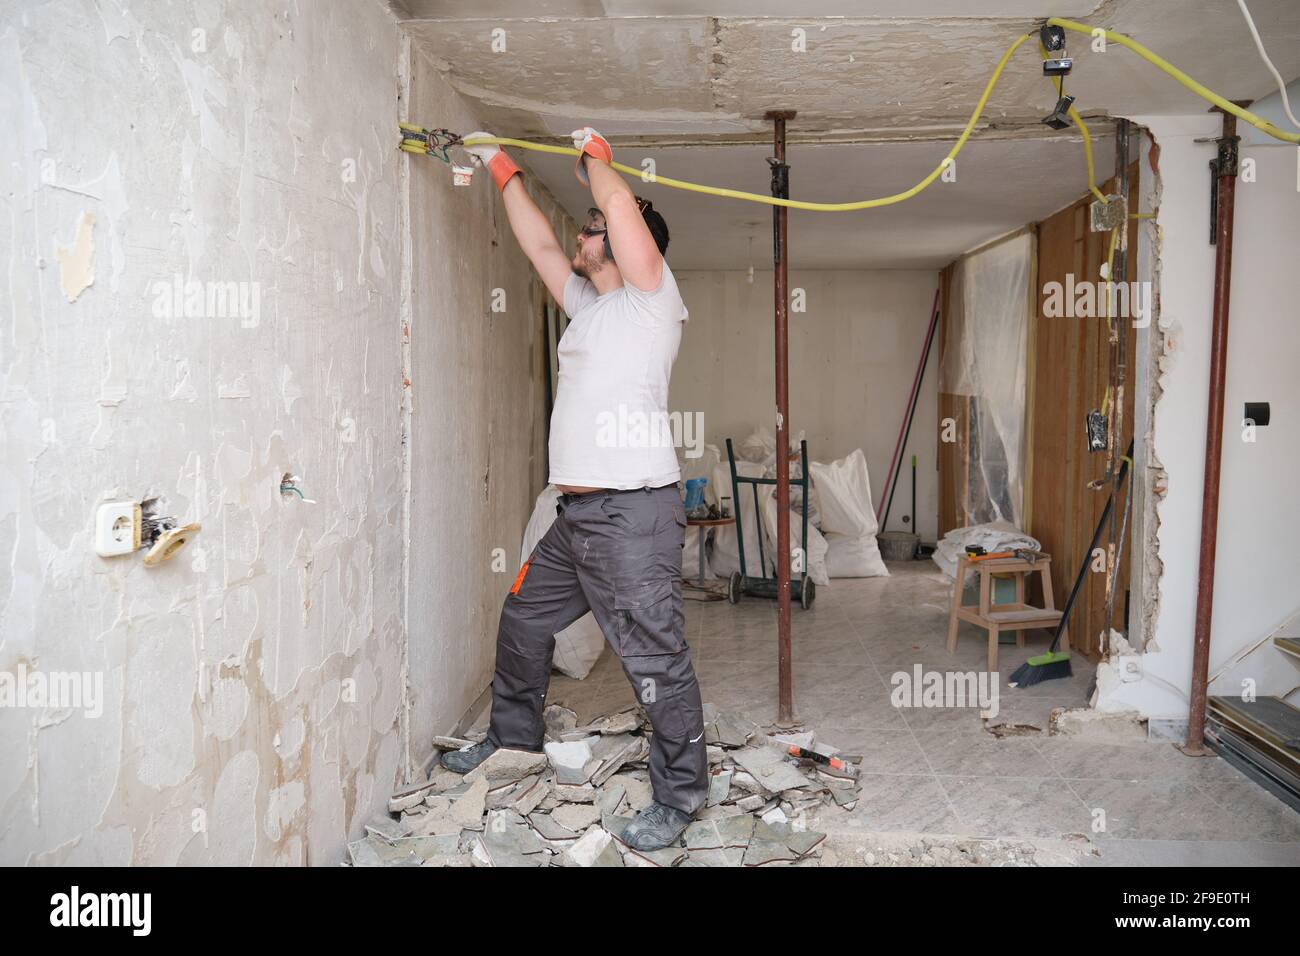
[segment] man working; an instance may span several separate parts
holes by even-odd
[[[685,640],[680,578],[686,516],[677,486],[680,474],[674,447],[651,436],[610,441],[602,419],[666,421],[669,379],[688,314],[664,255],[669,239],[666,223],[609,165],[613,153],[604,138],[587,126],[574,133],[578,179],[590,187],[595,205],[577,239],[577,254],[569,261],[548,221],[530,197],[510,156],[494,144],[466,147],[486,165],[500,190],[515,237],[547,288],[572,319],[558,345],[559,377],[549,442],[550,480],[561,492],[557,519],[526,561],[505,600],[498,632],[490,730],[482,743],[442,755],[443,767],[465,774],[500,748],[541,751],[544,739],[543,709],[550,676],[555,635],[591,609],[654,728],[649,760],[654,803],[639,813],[620,836],[633,849],[659,849],[675,841],[707,797],[707,759],[699,688]]]

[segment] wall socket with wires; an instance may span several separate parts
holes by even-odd
[[[202,529],[198,522],[180,526],[175,518],[156,513],[159,498],[149,498],[141,502],[129,500],[114,500],[101,503],[96,512],[94,532],[94,545],[97,555],[107,558],[120,556],[147,549],[143,559],[144,565],[153,567],[170,560]]]
[[[131,553],[139,549],[142,543],[143,517],[140,503],[128,500],[102,502],[96,513],[94,540],[95,552],[102,557],[112,557]]]

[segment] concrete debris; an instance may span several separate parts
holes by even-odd
[[[440,802],[426,807],[426,812],[413,819],[412,836],[441,836],[451,834],[459,834],[464,827],[464,823],[452,814],[453,804],[449,798],[439,798]],[[468,805],[465,810],[470,810]]]
[[[630,866],[665,867],[672,867],[681,863],[687,856],[687,849],[680,847],[669,847],[654,851],[641,851],[629,849],[624,856],[625,865]]]
[[[410,827],[399,820],[394,820],[390,815],[378,814],[365,824],[367,834],[390,842],[410,834]]]
[[[446,736],[434,736],[432,743],[433,747],[440,751],[451,751],[464,749],[472,745],[475,742],[467,738],[461,738]]]
[[[596,733],[612,735],[631,733],[641,727],[644,717],[639,708],[633,708],[600,718],[588,725],[588,729]]]
[[[511,809],[517,813],[525,816],[533,812],[550,793],[551,784],[540,776],[536,775],[527,779],[516,786],[514,797],[511,804]]]
[[[389,813],[398,813],[418,806],[424,803],[428,795],[434,790],[436,780],[430,779],[420,783],[400,789],[389,798],[388,809]]]
[[[638,812],[650,806],[653,802],[653,790],[650,781],[636,776],[637,771],[631,773],[619,775],[618,779],[626,789],[626,797],[627,805],[633,812]]]
[[[543,753],[501,749],[464,777],[436,766],[428,779],[398,788],[389,799],[389,815],[380,814],[366,826],[367,838],[348,844],[352,866],[444,866],[525,867],[562,866],[821,866],[845,857],[825,848],[825,834],[808,829],[807,817],[823,808],[853,809],[860,793],[856,779],[826,775],[824,767],[789,756],[783,748],[795,745],[853,762],[850,757],[817,740],[813,732],[770,734],[748,717],[704,705],[710,770],[708,799],[676,844],[658,851],[634,851],[620,840],[626,825],[655,800],[647,766],[651,730],[639,707],[600,717],[581,727],[573,710],[552,704],[545,709],[546,740]],[[441,737],[434,742],[442,748],[468,745],[469,739]]]
[[[552,768],[554,769],[556,782],[560,784],[579,785],[586,783],[600,765],[593,757],[591,744],[595,737],[588,737],[570,742],[547,742],[543,747]]]
[[[724,747],[738,748],[746,745],[751,737],[761,733],[761,728],[754,722],[745,716],[728,712],[719,712],[706,703],[704,710],[706,743],[719,744]]]
[[[542,841],[521,815],[509,809],[491,812],[479,842],[491,866],[498,867],[533,867],[549,865],[550,855]]]
[[[585,804],[569,803],[555,809],[550,815],[552,820],[573,831],[582,831],[594,824],[601,818],[601,810],[593,804]]]
[[[577,714],[572,710],[561,705],[551,704],[544,709],[543,717],[547,734],[556,739],[562,734],[577,728]]]
[[[770,740],[777,745],[794,745],[807,750],[816,750],[815,743],[815,734],[811,731],[800,733],[776,734],[770,736]]]
[[[916,833],[897,832],[864,834],[857,837],[844,832],[836,836],[834,849],[823,843],[821,866],[919,867],[976,867],[1077,865],[1080,859],[1089,855],[1091,844],[1082,836],[1076,841],[1061,839],[1024,841],[967,837],[924,836]]]
[[[560,784],[557,783],[554,788],[554,796],[558,801],[577,803],[594,803],[599,793],[595,787],[588,785],[577,786]]]
[[[612,839],[608,833],[598,826],[592,826],[572,846],[565,850],[562,856],[562,865],[581,867],[589,867],[597,865],[597,861],[611,845]]]
[[[481,778],[472,784],[469,790],[455,802],[450,811],[451,819],[464,828],[473,829],[478,829],[482,827],[482,818],[486,808],[486,803],[489,786],[487,780]]]
[[[632,814],[602,814],[601,827],[622,844],[622,836],[626,828],[634,818]]]
[[[621,779],[604,788],[599,797],[596,804],[602,816],[618,814],[620,810],[624,808],[627,790],[624,782]]]
[[[547,754],[504,748],[495,751],[477,767],[464,776],[465,781],[472,783],[482,778],[493,783],[501,781],[516,781],[533,774],[542,772],[548,765]]]
[[[1032,724],[1016,723],[1006,723],[990,725],[986,721],[984,730],[999,739],[1012,736],[1035,736],[1043,734],[1042,728]]]
[[[709,792],[706,805],[710,807],[716,806],[724,801],[729,793],[734,773],[730,771],[720,771],[711,774]]]
[[[576,831],[562,824],[554,818],[553,814],[541,813],[536,813],[529,816],[529,822],[543,840],[552,844],[569,842],[577,839],[579,835]]]
[[[630,734],[604,736],[592,749],[594,759],[600,760],[599,768],[591,775],[591,782],[597,786],[601,786],[625,763],[643,759],[648,756],[649,746],[644,736],[634,736]]]

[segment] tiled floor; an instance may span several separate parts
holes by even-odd
[[[819,592],[812,610],[792,609],[795,709],[819,739],[863,757],[862,798],[852,813],[828,807],[816,825],[859,832],[898,831],[997,838],[1050,839],[1085,833],[1099,851],[1087,859],[1098,864],[1300,864],[1300,815],[1217,758],[1187,758],[1168,743],[1113,744],[1045,734],[1053,707],[1083,707],[1093,667],[1075,656],[1073,678],[1046,682],[1021,690],[1004,686],[1007,674],[1048,645],[1045,632],[1029,632],[1025,648],[1001,646],[999,715],[992,723],[1012,722],[1042,727],[1044,734],[998,738],[987,732],[976,707],[895,707],[891,701],[892,676],[921,664],[924,670],[978,672],[985,668],[985,632],[963,623],[954,656],[945,647],[950,582],[929,562],[891,564],[891,578],[835,581]],[[687,602],[687,633],[705,701],[766,724],[775,719],[777,699],[775,601],[746,597],[740,604]],[[554,676],[548,700],[575,708],[582,719],[634,704],[634,696],[615,655],[607,650],[585,681]]]

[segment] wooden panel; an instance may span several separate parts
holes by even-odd
[[[1031,339],[1036,353],[1031,364],[1035,402],[1031,440],[1033,517],[1027,529],[1053,555],[1052,582],[1059,606],[1063,606],[1105,505],[1107,490],[1089,490],[1086,483],[1105,474],[1105,453],[1089,454],[1086,449],[1085,416],[1089,409],[1101,407],[1109,378],[1110,354],[1106,321],[1100,318],[1046,317],[1043,289],[1054,280],[1066,287],[1071,273],[1076,281],[1098,281],[1100,264],[1105,261],[1109,234],[1089,230],[1089,196],[1040,223],[1038,250],[1038,302]],[[1089,573],[1070,619],[1070,632],[1075,651],[1096,660],[1100,655],[1099,636],[1104,629],[1105,573]],[[1128,369],[1123,407],[1123,444],[1131,437],[1133,418],[1133,358],[1137,337],[1130,321],[1122,321],[1127,335]],[[1116,622],[1122,622],[1128,556],[1126,547],[1116,599]],[[1128,276],[1136,277],[1136,220],[1129,225]],[[1130,168],[1130,193],[1137,194],[1137,163]]]

